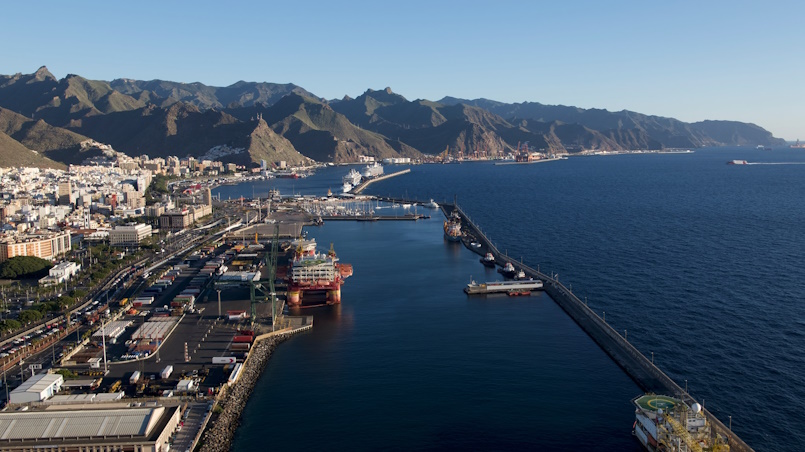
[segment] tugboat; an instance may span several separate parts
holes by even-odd
[[[495,259],[491,252],[487,252],[484,257],[480,259],[480,261],[483,265],[487,267],[494,268],[496,264]]]
[[[527,278],[525,273],[522,269],[518,271],[514,279],[519,280],[526,280]]]
[[[512,289],[507,292],[508,297],[509,296],[530,296],[531,294],[530,290],[520,289]]]
[[[507,262],[503,268],[497,270],[506,278],[514,278],[516,274],[516,271],[514,267],[511,263],[512,262]]]

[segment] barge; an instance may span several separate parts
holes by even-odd
[[[498,281],[482,283],[478,283],[471,281],[464,290],[468,295],[496,293],[502,293],[530,291],[539,290],[543,290],[543,282],[540,280],[520,280],[516,281]]]

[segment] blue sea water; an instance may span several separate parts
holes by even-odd
[[[805,151],[788,149],[765,151],[738,148],[701,150],[691,154],[599,156],[530,165],[495,166],[488,163],[413,166],[410,174],[374,184],[367,193],[457,201],[501,249],[535,267],[555,272],[617,329],[627,330],[628,339],[689,391],[722,419],[758,451],[805,451],[805,440],[797,432],[805,399],[805,284],[802,273],[805,178]],[[355,264],[355,275],[345,284],[341,308],[316,311],[316,328],[279,346],[248,405],[234,450],[250,450],[270,437],[280,448],[441,449],[635,450],[637,445],[629,433],[634,412],[628,400],[640,391],[548,297],[468,299],[459,289],[468,279],[489,277],[473,253],[442,240],[440,218],[414,223],[332,223],[309,232],[323,244],[334,242],[344,261]],[[346,168],[329,168],[305,181],[318,187],[338,183]],[[725,165],[733,159],[789,165]],[[222,187],[250,196],[251,187]]]

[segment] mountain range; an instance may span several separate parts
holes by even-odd
[[[606,110],[547,105],[531,102],[507,104],[486,99],[471,100],[446,97],[436,102],[421,99],[410,101],[390,89],[368,90],[354,99],[325,100],[294,84],[259,83],[240,81],[224,88],[197,83],[119,79],[109,82],[86,79],[73,73],[59,80],[43,66],[33,74],[0,75],[0,160],[4,166],[30,165],[57,167],[81,161],[99,151],[82,144],[92,140],[112,145],[115,150],[134,156],[144,154],[154,157],[173,155],[214,159],[248,165],[263,160],[274,163],[281,161],[294,165],[317,162],[351,162],[363,155],[379,158],[403,156],[415,158],[444,153],[502,155],[527,142],[530,148],[556,153],[577,152],[587,149],[614,150],[680,148],[735,145],[784,145],[783,141],[757,125],[731,121],[705,121],[693,123],[628,111],[611,112]]]

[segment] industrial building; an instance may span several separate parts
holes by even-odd
[[[162,406],[135,408],[122,407],[114,408],[90,409],[85,405],[81,405],[81,410],[73,409],[0,413],[0,452],[21,452],[35,450],[47,450],[53,452],[97,452],[117,451],[164,452],[170,449],[169,441],[172,433],[180,422],[180,410],[179,406],[167,407]]]
[[[42,374],[34,375],[17,388],[10,392],[9,397],[9,402],[13,404],[21,404],[35,402],[41,402],[57,393],[64,382],[63,376],[59,374],[50,374],[44,373]]]

